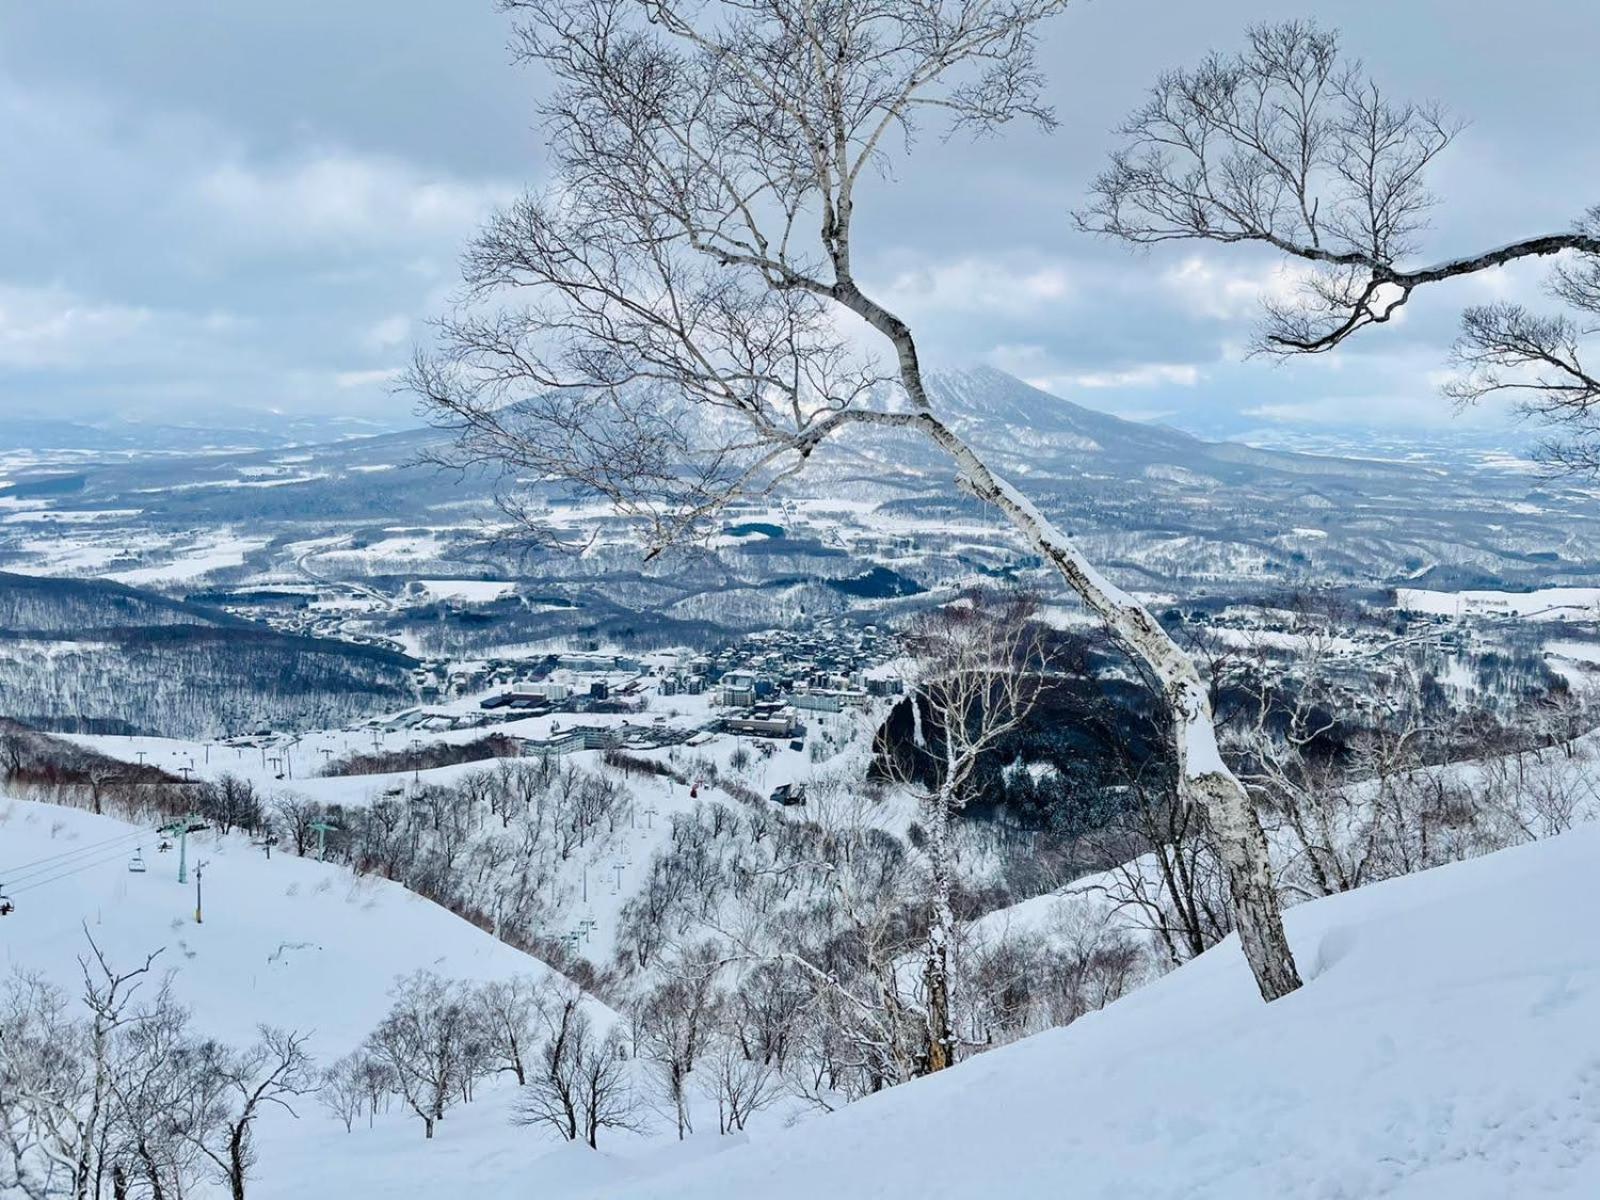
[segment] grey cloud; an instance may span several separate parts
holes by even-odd
[[[56,0],[10,6],[0,53],[0,404],[92,413],[198,400],[409,417],[386,392],[392,371],[451,290],[456,252],[484,212],[542,173],[532,122],[533,80],[507,63],[505,23],[488,0],[282,0],[274,5],[175,0],[136,6]],[[859,262],[868,281],[916,316],[931,358],[948,363],[990,361],[1098,407],[1151,414],[1209,433],[1382,416],[1435,426],[1454,419],[1435,391],[1459,308],[1493,292],[1537,298],[1538,270],[1478,280],[1414,301],[1404,320],[1323,362],[1280,365],[1242,358],[1258,289],[1273,279],[1270,259],[1168,246],[1143,255],[1072,232],[1068,216],[1112,144],[1108,132],[1160,70],[1232,45],[1251,22],[1307,14],[1343,28],[1346,44],[1394,91],[1443,100],[1473,122],[1435,176],[1441,196],[1428,256],[1558,225],[1598,201],[1600,78],[1591,68],[1600,8],[1586,0],[1524,0],[1515,10],[1481,0],[1314,0],[1293,14],[1274,0],[1101,0],[1076,6],[1050,28],[1043,50],[1062,127],[1051,137],[1022,127],[976,145],[925,138],[918,154],[865,196]],[[1513,24],[1541,30],[1538,40],[1510,36]]]

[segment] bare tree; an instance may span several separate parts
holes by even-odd
[[[11,780],[21,773],[27,750],[27,743],[21,727],[9,722],[0,722],[0,779]]]
[[[565,992],[542,1014],[546,1037],[541,1049],[539,1067],[517,1108],[516,1120],[523,1125],[545,1124],[569,1141],[576,1141],[579,1135],[579,1095],[574,1061],[580,1057],[591,1033],[588,1018],[582,1010],[582,996],[575,988]]]
[[[660,966],[661,980],[638,1007],[639,1052],[657,1071],[664,1086],[680,1141],[693,1130],[687,1092],[689,1078],[714,1025],[719,997],[713,984],[722,962],[715,943],[707,943],[677,955]]]
[[[1328,352],[1361,329],[1391,321],[1417,289],[1522,260],[1574,252],[1555,273],[1550,290],[1575,316],[1541,316],[1512,303],[1469,308],[1454,352],[1459,374],[1445,391],[1463,402],[1506,391],[1521,398],[1526,410],[1567,426],[1572,437],[1546,448],[1552,463],[1593,472],[1600,464],[1594,408],[1600,389],[1581,352],[1600,306],[1600,208],[1568,228],[1418,266],[1410,265],[1435,200],[1425,184],[1428,170],[1462,126],[1439,105],[1394,101],[1366,74],[1360,61],[1342,58],[1337,35],[1305,21],[1253,27],[1241,53],[1208,55],[1196,68],[1167,71],[1120,129],[1124,142],[1093,186],[1093,201],[1076,217],[1081,228],[1140,244],[1190,240],[1269,246],[1298,267],[1299,284],[1290,298],[1268,300],[1260,346],[1276,354]]]
[[[342,1122],[347,1132],[351,1131],[355,1121],[367,1106],[368,1093],[363,1068],[364,1053],[358,1051],[343,1057],[324,1069],[317,1097],[324,1109]]]
[[[1337,692],[1329,646],[1317,635],[1308,635],[1299,651],[1286,662],[1276,664],[1261,652],[1249,670],[1235,673],[1235,688],[1243,699],[1226,742],[1242,765],[1240,773],[1261,806],[1267,828],[1284,856],[1279,879],[1285,889],[1307,899],[1349,890],[1368,882],[1375,852],[1375,823],[1371,821],[1365,797],[1349,786],[1355,780],[1336,740],[1342,731],[1339,711],[1353,706]],[[1386,722],[1402,747],[1409,745],[1418,731],[1415,706],[1402,708],[1403,720]]]
[[[446,981],[424,970],[398,981],[394,992],[395,1004],[368,1040],[371,1052],[391,1069],[395,1088],[423,1123],[426,1139],[433,1136],[435,1125],[462,1092],[469,1042],[473,1035],[469,997],[462,985]]]
[[[392,1098],[398,1089],[397,1078],[391,1066],[380,1058],[368,1052],[362,1052],[357,1063],[358,1072],[365,1090],[367,1111],[370,1129],[381,1106],[387,1113]]]
[[[163,985],[153,1004],[142,1006],[138,1016],[123,1029],[111,1085],[112,1115],[109,1127],[109,1152],[113,1160],[113,1194],[142,1191],[155,1200],[181,1197],[206,1163],[202,1147],[222,1129],[227,1114],[215,1086],[214,1047],[196,1040],[188,1030],[188,1016]]]
[[[282,826],[291,838],[296,854],[301,857],[305,856],[313,841],[312,823],[322,814],[321,805],[299,794],[291,792],[281,792],[272,801],[273,810]]]
[[[951,1010],[950,957],[957,927],[952,901],[955,866],[950,823],[969,801],[973,776],[980,760],[1029,717],[1042,685],[1046,651],[1031,596],[974,593],[921,617],[909,631],[912,751],[898,758],[899,776],[918,790],[926,836],[924,850],[929,864],[928,929],[923,952],[924,1003],[927,1027],[926,1070],[932,1073],[954,1064],[956,1051],[955,1020]]]
[[[547,1019],[549,1035],[541,1054],[540,1069],[531,1076],[514,1118],[519,1124],[546,1124],[570,1141],[582,1140],[595,1149],[600,1129],[642,1129],[637,1098],[627,1073],[620,1035],[614,1030],[601,1038],[582,1006],[582,998],[575,990],[550,1007]]]
[[[1537,314],[1521,304],[1502,302],[1467,308],[1451,355],[1457,375],[1445,384],[1446,394],[1463,403],[1474,403],[1489,395],[1511,396],[1521,412],[1557,427],[1538,452],[1545,462],[1556,469],[1593,476],[1600,472],[1600,375],[1591,360],[1600,326],[1600,252],[1600,206],[1591,208],[1577,230],[1590,246],[1590,253],[1554,268],[1546,284],[1549,295],[1567,311]]]
[[[645,1128],[636,1093],[627,1071],[623,1038],[618,1030],[613,1029],[583,1052],[574,1057],[582,1132],[585,1140],[592,1150],[596,1147],[600,1129],[639,1131]]]
[[[201,791],[199,806],[201,815],[216,823],[222,833],[226,833],[234,826],[253,833],[264,817],[264,804],[251,781],[225,772],[212,788]]]
[[[206,1048],[210,1062],[206,1064],[219,1116],[215,1138],[197,1135],[196,1146],[210,1159],[228,1187],[232,1200],[245,1200],[247,1182],[255,1162],[252,1134],[257,1118],[270,1107],[295,1115],[291,1101],[315,1091],[318,1085],[305,1044],[308,1035],[261,1025],[257,1042],[243,1052],[211,1043]]]
[[[724,1029],[718,1031],[712,1040],[709,1053],[711,1085],[718,1104],[719,1132],[727,1134],[742,1130],[751,1115],[775,1102],[782,1095],[782,1082],[777,1063],[752,1054],[735,1031]]]
[[[915,973],[902,969],[917,956],[920,940],[913,934],[908,911],[926,896],[909,861],[904,843],[878,827],[876,805],[861,789],[831,778],[813,779],[808,792],[808,827],[776,840],[771,865],[753,869],[751,875],[775,882],[803,881],[809,902],[782,924],[758,917],[730,938],[742,953],[758,963],[787,966],[810,989],[809,1030],[795,1041],[805,1041],[829,1092],[856,1097],[901,1083],[925,1069],[929,1025],[925,1008],[914,994]],[[796,1088],[805,1099],[828,1108],[831,1102],[816,1085]],[[807,1068],[797,1066],[790,1081],[803,1080]]]
[[[37,977],[17,975],[0,994],[0,1191],[37,1200],[56,1196],[84,1200],[101,1195],[106,1175],[120,1176],[118,1156],[126,1147],[117,1111],[129,1036],[155,1012],[173,1010],[164,993],[153,1010],[135,1002],[156,957],[154,953],[130,971],[114,967],[85,929],[89,952],[78,957],[84,986],[80,996],[87,1018],[73,1019],[66,995]]]
[[[73,1194],[85,1132],[82,1116],[93,1090],[94,1075],[86,1025],[70,1017],[67,995],[38,976],[18,974],[9,979],[0,994],[0,1193],[36,1200]]]
[[[1177,797],[1170,761],[1135,762],[1119,756],[1118,808],[1114,817],[1087,840],[1104,848],[1103,858],[1115,864],[1087,881],[1069,886],[1067,895],[1090,894],[1102,897],[1131,925],[1149,931],[1163,948],[1170,965],[1177,965],[1203,953],[1230,932],[1226,876],[1212,840],[1204,833],[1202,815]]]
[[[481,1028],[483,1040],[496,1062],[495,1070],[512,1072],[519,1086],[527,1084],[528,1059],[536,1037],[536,1026],[549,1001],[548,987],[528,977],[515,977],[510,979],[490,982],[477,989],[474,999],[475,1017]]]
[[[78,958],[84,982],[83,1001],[88,1010],[87,1049],[90,1071],[84,1106],[77,1122],[77,1145],[73,1187],[74,1200],[86,1200],[99,1192],[101,1172],[106,1168],[103,1153],[114,1079],[117,1070],[116,1053],[119,1032],[139,1016],[132,1003],[159,952],[148,955],[140,966],[123,972],[113,967],[85,927],[90,954]]]
[[[1175,748],[1186,797],[1206,808],[1226,861],[1243,947],[1267,1000],[1298,987],[1262,837],[1244,790],[1218,756],[1206,689],[1195,666],[1144,607],[1104,576],[1022,491],[1000,476],[938,415],[911,327],[864,288],[855,271],[855,218],[863,181],[890,168],[894,146],[910,146],[925,120],[985,133],[1021,118],[1052,124],[1034,54],[1038,24],[1063,8],[1066,0],[836,0],[759,0],[705,4],[695,0],[503,0],[517,17],[516,52],[554,84],[542,107],[556,186],[520,201],[489,222],[466,256],[464,304],[442,322],[442,351],[416,360],[409,384],[439,424],[456,432],[450,465],[495,464],[521,479],[560,481],[603,498],[642,524],[651,553],[702,534],[730,501],[766,493],[798,473],[830,438],[891,429],[926,439],[952,462],[962,488],[996,507],[1160,684],[1177,719]],[[846,324],[890,351],[892,367],[858,349]],[[512,502],[507,511],[527,521],[528,505]]]

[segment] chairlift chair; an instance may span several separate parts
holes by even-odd
[[[134,856],[130,859],[127,870],[131,873],[142,873],[146,872],[147,868],[142,856],[142,849],[136,849]]]

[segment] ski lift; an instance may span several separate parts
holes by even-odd
[[[0,917],[9,916],[14,910],[14,905],[10,898],[5,895],[2,888],[0,890]]]
[[[142,849],[136,849],[134,856],[130,859],[127,870],[131,873],[145,873],[147,869],[146,865],[142,857]]]
[[[158,852],[170,852],[173,847],[173,843],[168,839],[163,839],[158,845]]]

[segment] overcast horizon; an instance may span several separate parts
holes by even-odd
[[[458,251],[488,211],[543,179],[540,146],[530,127],[538,80],[508,62],[508,23],[488,0],[217,5],[188,0],[108,12],[77,0],[6,8],[0,32],[0,364],[0,406],[12,414],[93,420],[121,414],[183,422],[220,409],[409,422],[408,402],[389,393],[394,373],[451,295]],[[1164,245],[1142,255],[1073,231],[1069,217],[1114,142],[1109,132],[1161,71],[1239,44],[1247,24],[1300,13],[1265,0],[1227,0],[1206,10],[1142,0],[1078,5],[1050,26],[1042,56],[1061,127],[1053,136],[1018,127],[979,145],[926,137],[891,186],[877,185],[864,203],[857,264],[864,281],[915,323],[928,359],[940,365],[992,364],[1080,404],[1213,436],[1263,437],[1324,431],[1343,437],[1437,428],[1453,436],[1503,427],[1496,411],[1456,416],[1436,392],[1460,307],[1493,296],[1538,297],[1540,265],[1484,274],[1415,299],[1402,320],[1322,359],[1275,364],[1243,354],[1271,259],[1230,249]],[[1441,200],[1421,257],[1441,257],[1568,225],[1590,203],[1600,170],[1600,86],[1588,62],[1600,33],[1600,7],[1536,0],[1518,10],[1539,38],[1506,38],[1504,7],[1430,0],[1398,6],[1358,0],[1343,19],[1344,43],[1396,97],[1439,100],[1470,124],[1432,176]]]

